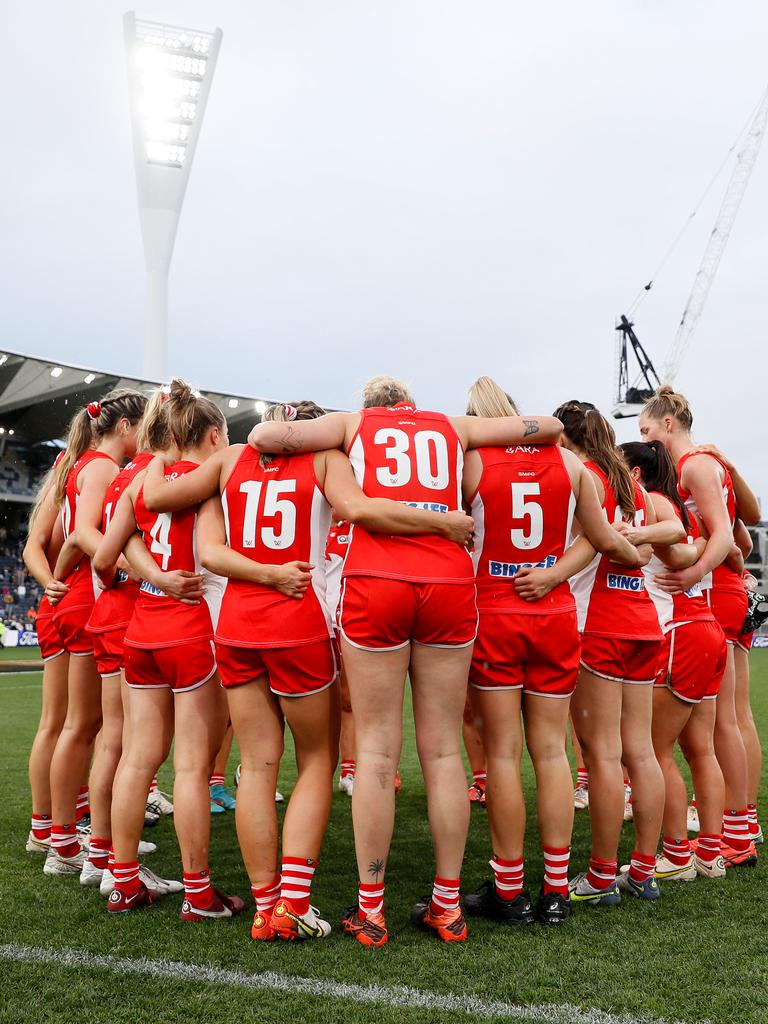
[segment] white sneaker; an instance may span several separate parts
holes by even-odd
[[[139,872],[139,878],[151,893],[162,896],[183,891],[183,882],[162,878],[144,865],[140,865]],[[109,869],[104,869],[99,887],[100,895],[106,899],[110,896],[115,886],[114,876]]]
[[[687,831],[697,833],[700,831],[700,823],[697,808],[689,805],[687,815]]]
[[[338,790],[351,798],[354,788],[354,776],[350,775],[340,776],[338,783]]]
[[[312,905],[305,914],[294,913],[288,900],[280,899],[276,906],[270,922],[280,938],[299,941],[313,939],[319,939],[327,937],[331,931],[330,923],[320,918],[318,909]]]
[[[589,793],[587,787],[576,787],[574,791],[574,806],[575,810],[583,810],[588,808],[589,804]]]
[[[284,797],[282,793],[278,790],[276,790],[275,795],[275,801],[276,803],[280,803],[284,802]]]
[[[149,792],[146,808],[152,815],[165,816],[172,815],[174,810],[173,804],[169,794],[164,793],[158,789]]]
[[[764,836],[762,828],[760,824],[756,827],[758,828],[757,833],[750,837],[755,844],[756,845],[762,845],[764,842]]]
[[[75,875],[79,876],[86,861],[87,857],[86,851],[81,849],[80,852],[71,857],[62,857],[51,848],[48,853],[43,868],[43,873],[49,876],[70,876]]]
[[[717,857],[711,862],[702,861],[697,855],[694,855],[694,866],[697,875],[708,878],[724,878],[726,874],[726,869],[724,859],[721,855]]]
[[[33,831],[30,831],[25,845],[25,849],[27,853],[47,854],[50,848],[50,836],[44,839],[37,839],[34,835]]]
[[[692,853],[684,865],[676,865],[668,859],[662,854],[656,856],[655,875],[657,879],[668,880],[674,880],[690,882],[696,880],[697,874]]]
[[[625,784],[624,789],[624,806],[623,819],[625,822],[633,820],[633,809],[631,801],[631,795],[632,793],[631,786]]]
[[[88,859],[86,859],[83,865],[80,875],[80,884],[87,887],[91,887],[95,888],[100,887],[101,882],[104,874],[107,869],[103,868],[99,868]]]
[[[148,841],[140,840],[138,846],[137,854],[140,857],[156,852],[157,848],[157,844]]]

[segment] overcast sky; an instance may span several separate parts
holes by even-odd
[[[719,0],[540,0],[536,4],[505,0],[219,0],[215,3],[144,0],[139,17],[225,32],[185,203],[171,272],[170,369],[203,386],[351,408],[362,380],[379,371],[408,379],[422,406],[460,412],[468,385],[481,372],[496,376],[528,412],[550,412],[564,398],[590,399],[608,411],[614,389],[614,322],[650,275],[768,83],[768,10],[761,0],[728,5]],[[145,279],[136,203],[121,19],[125,1],[3,3],[3,53],[0,129],[3,142],[0,269],[2,344],[29,353],[138,374],[141,369]],[[768,502],[766,359],[768,151],[758,163],[706,309],[677,382],[693,403],[697,438],[721,443]],[[685,303],[728,176],[723,177],[637,315],[637,330],[660,369]],[[620,440],[636,436],[635,420],[619,425]]]

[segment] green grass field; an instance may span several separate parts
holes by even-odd
[[[41,859],[24,853],[29,811],[25,761],[38,717],[40,674],[0,676],[0,765],[3,799],[3,827],[0,836],[0,943],[40,947],[50,951],[73,948],[95,954],[212,966],[254,974],[261,971],[361,985],[408,986],[430,993],[467,995],[532,1007],[531,1012],[516,1011],[514,1020],[601,1022],[599,1015],[580,1015],[575,1008],[605,1010],[604,1023],[627,1013],[626,1023],[644,1017],[718,1024],[764,1024],[768,1019],[768,955],[766,951],[766,866],[732,872],[724,882],[667,883],[657,905],[627,900],[617,909],[580,908],[565,928],[549,930],[536,926],[519,933],[472,921],[468,945],[448,948],[415,930],[407,921],[410,904],[430,888],[432,860],[425,804],[410,726],[402,763],[403,790],[398,800],[397,832],[388,869],[387,916],[392,940],[382,951],[365,951],[335,930],[327,941],[302,945],[256,944],[249,940],[250,916],[209,926],[183,926],[178,920],[179,896],[139,915],[111,919],[98,895],[70,880],[43,877]],[[343,1020],[352,1024],[441,1021],[455,1015],[439,1009],[367,1005],[288,991],[257,991],[198,980],[184,982],[53,963],[35,965],[3,959],[0,986],[0,1021],[124,1024],[325,1021]],[[337,793],[314,891],[315,901],[334,924],[356,893],[349,799]],[[218,885],[248,897],[248,884],[238,851],[232,814],[212,819],[212,869]],[[464,873],[466,887],[487,878],[489,848],[485,811],[474,808]],[[148,863],[160,872],[178,878],[180,869],[172,822],[166,818],[148,835],[161,847]],[[764,739],[768,738],[768,651],[752,654],[754,706]],[[535,895],[542,880],[536,830],[530,826],[527,846],[529,887]],[[588,849],[588,820],[578,815],[574,840],[573,867],[583,867]],[[280,787],[289,794],[294,774],[290,754],[285,754]],[[535,1014],[537,1005],[573,1004],[565,1013]],[[622,855],[631,852],[632,826],[624,829]],[[525,765],[529,807],[532,795],[530,765]],[[160,784],[171,782],[165,768]]]

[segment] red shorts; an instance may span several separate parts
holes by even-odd
[[[581,644],[575,611],[565,613],[536,615],[511,613],[505,614],[481,612],[469,677],[471,685],[479,689],[521,689],[528,694],[564,698],[570,697],[575,688],[578,673]]]
[[[477,614],[474,583],[418,583],[377,577],[351,576],[343,579],[339,609],[340,632],[352,646],[371,651],[390,651],[405,647],[412,641],[426,646],[447,647],[466,647],[473,643],[477,629]]]
[[[745,589],[714,587],[706,591],[711,610],[722,629],[728,643],[737,643],[741,635],[748,608],[748,601],[747,594]]]
[[[655,685],[667,687],[676,696],[686,702],[694,704],[704,699],[714,699],[718,694],[727,659],[727,649],[724,635],[719,623],[710,621],[697,621],[668,630],[662,641],[660,663]]]
[[[153,688],[169,688],[175,693],[193,690],[207,682],[217,672],[213,641],[201,640],[170,647],[148,649],[129,646],[124,647],[126,683],[135,689]]]
[[[126,627],[117,627],[119,628],[97,633],[91,633],[95,658],[98,672],[103,677],[118,676],[125,665],[125,655],[123,643]]]
[[[61,611],[54,611],[54,623],[62,640],[65,650],[70,654],[82,656],[94,654],[93,634],[86,630],[86,626],[90,619],[93,609],[93,604],[71,609],[66,608]]]
[[[621,683],[648,684],[654,683],[659,662],[660,640],[638,640],[583,634],[582,640],[581,665],[596,676]]]
[[[276,695],[286,697],[300,697],[320,692],[333,684],[337,675],[337,666],[332,643],[330,639],[295,646],[262,648],[247,648],[216,642],[216,652],[223,687],[233,687],[249,683],[266,674],[269,681],[270,690]]]
[[[52,659],[65,652],[64,642],[58,629],[52,613],[44,615],[38,614],[35,625],[42,659],[44,662]]]
[[[735,644],[748,653],[751,651],[754,633],[747,633],[745,634],[741,634]]]

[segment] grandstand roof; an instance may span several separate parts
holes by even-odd
[[[68,423],[78,409],[116,387],[126,387],[149,392],[161,383],[115,372],[30,356],[3,348],[0,352],[0,427],[5,435],[12,429],[14,441],[31,446],[43,442],[59,440],[65,437]],[[202,391],[204,395],[216,403],[227,418],[231,442],[244,441],[251,426],[260,418],[261,404],[268,405],[275,401],[236,392],[229,393]]]

